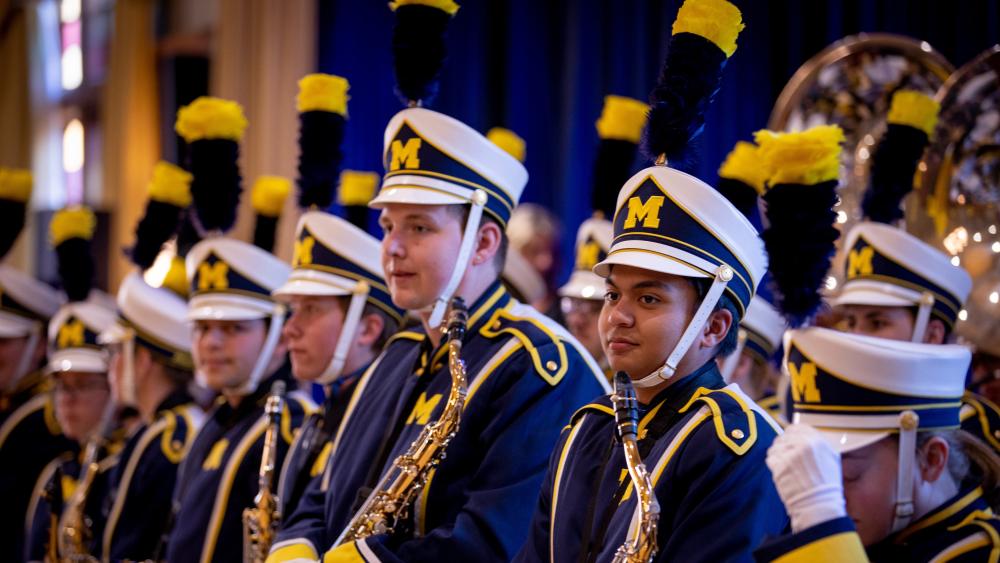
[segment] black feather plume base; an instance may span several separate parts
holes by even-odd
[[[397,94],[404,103],[417,102],[430,103],[438,92],[438,81],[446,56],[445,32],[452,16],[440,9],[427,6],[426,5],[400,5],[395,11],[396,20],[392,40]]]
[[[268,252],[273,252],[275,242],[277,226],[279,218],[278,216],[269,216],[257,213],[255,216],[255,225],[253,237],[253,244],[258,247]]]
[[[777,304],[792,328],[802,326],[811,320],[822,306],[821,290],[829,270],[839,232],[834,226],[837,180],[831,180],[814,185],[778,184],[770,188],[763,198],[767,206],[767,214],[770,224],[762,235],[769,258],[769,270],[773,278]]]
[[[192,142],[189,146],[189,171],[194,176],[190,187],[198,224],[204,233],[216,231],[226,232],[234,225],[242,189],[240,172],[238,164],[239,152],[239,145],[236,141],[224,139],[204,139]]]
[[[741,181],[735,179],[720,177],[717,182],[716,189],[747,218],[759,233],[762,229],[762,222],[758,202],[758,193],[755,188]]]
[[[914,176],[920,159],[928,142],[928,136],[924,131],[907,125],[889,124],[887,131],[874,154],[869,189],[865,192],[862,204],[862,211],[864,216],[872,221],[890,224],[902,218],[904,213],[901,207],[902,200],[912,189]]]
[[[594,163],[593,176],[593,186],[591,196],[592,210],[601,212],[609,220],[613,217],[619,191],[631,175],[631,170],[636,158],[637,150],[637,145],[629,141],[617,139],[601,139]]]
[[[147,205],[145,214],[137,225],[135,233],[136,238],[135,243],[129,252],[130,258],[140,269],[145,270],[152,267],[164,244],[177,233],[184,209],[169,203],[155,200],[150,200]]]
[[[17,240],[25,224],[25,217],[27,208],[26,202],[7,199],[0,199],[0,258],[5,257]]]
[[[64,241],[55,248],[58,264],[58,273],[68,300],[74,302],[86,300],[92,288],[95,270],[94,260],[92,254],[91,241],[77,237],[73,237]]]
[[[202,238],[194,224],[193,209],[189,208],[185,212],[182,218],[177,234],[176,244],[177,246],[177,256],[185,257],[194,245],[198,243]]]
[[[346,121],[342,115],[325,111],[308,111],[300,113],[300,122],[298,176],[296,181],[299,189],[298,199],[300,208],[327,210],[332,203],[335,194],[343,157],[342,145]]]
[[[695,148],[692,143],[702,132],[705,122],[705,114],[720,87],[722,73],[728,60],[725,53],[715,44],[702,36],[690,33],[680,33],[672,36],[667,56],[660,73],[657,84],[650,95],[651,109],[641,146],[644,156],[655,161],[663,154],[672,168],[689,172],[694,163]]]
[[[350,205],[345,207],[345,216],[348,221],[363,231],[367,231],[369,217],[370,211],[368,207],[364,205]]]

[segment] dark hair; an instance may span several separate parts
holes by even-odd
[[[718,302],[713,309],[713,313],[724,309],[730,312],[733,319],[727,333],[720,343],[716,346],[715,357],[726,357],[736,349],[738,341],[738,327],[741,316],[738,309],[729,294],[723,293]],[[688,278],[694,287],[700,304],[711,286],[712,280],[700,278]]]
[[[505,229],[494,216],[484,211],[480,225],[491,223],[497,226],[501,233],[499,248],[493,258],[493,264],[498,276],[503,272],[504,267],[508,250],[509,242]],[[459,219],[463,227],[468,218],[470,207],[468,204],[446,205],[446,207],[451,214]]]
[[[362,312],[362,318],[369,315],[377,315],[383,320],[383,326],[380,333],[372,345],[372,350],[377,354],[381,351],[388,339],[396,333],[399,327],[399,323],[384,311],[371,303],[366,302]],[[350,296],[341,296],[337,298],[338,305],[345,316],[350,304]]]

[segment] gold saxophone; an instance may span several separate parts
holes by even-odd
[[[654,492],[650,475],[641,458],[637,443],[638,419],[638,401],[630,379],[626,373],[618,372],[614,379],[614,392],[612,399],[615,409],[617,428],[622,441],[628,470],[639,505],[639,519],[634,529],[630,529],[629,535],[623,545],[619,547],[613,559],[614,563],[647,563],[652,561],[657,552],[657,527],[659,516],[659,506]]]
[[[255,507],[245,508],[242,515],[244,535],[243,549],[244,561],[248,563],[263,563],[266,559],[274,539],[281,516],[278,507],[278,498],[272,489],[277,459],[277,449],[285,385],[284,381],[275,381],[272,386],[265,407],[265,415],[268,421],[265,433],[264,446],[259,471],[259,490],[254,500]]]
[[[451,387],[446,404],[439,418],[432,423],[426,425],[407,451],[395,459],[391,467],[358,511],[335,543],[337,545],[385,533],[392,533],[397,525],[406,518],[410,507],[426,482],[430,471],[443,459],[446,447],[458,431],[467,389],[465,365],[461,358],[462,340],[465,334],[468,312],[461,298],[456,297],[452,303],[447,330]]]
[[[96,558],[90,554],[87,546],[92,539],[92,520],[86,515],[85,507],[91,489],[100,470],[99,455],[104,440],[103,433],[89,440],[85,448],[80,479],[74,491],[68,500],[62,514],[58,519],[57,550],[59,562],[97,562]]]

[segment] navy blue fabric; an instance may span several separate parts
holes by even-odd
[[[540,203],[552,209],[564,222],[562,282],[571,273],[575,228],[591,213],[589,192],[598,139],[594,125],[606,94],[618,94],[645,100],[654,84],[680,0],[511,0],[462,2],[446,37],[449,52],[442,74],[439,94],[430,106],[485,132],[493,126],[506,126],[526,140],[529,183],[521,200]],[[958,2],[946,7],[936,2],[870,2],[863,0],[819,0],[807,4],[791,0],[737,1],[746,23],[722,79],[722,87],[709,111],[701,142],[702,156],[694,175],[715,182],[717,168],[738,140],[750,140],[752,132],[765,126],[775,99],[796,69],[810,57],[841,37],[865,31],[898,33],[926,40],[958,66],[1000,40],[1000,4],[993,2]],[[394,17],[384,2],[332,0],[319,3],[318,70],[345,76],[351,81],[350,117],[344,142],[345,168],[381,171],[383,131],[391,116],[402,107],[395,94],[390,44]]]

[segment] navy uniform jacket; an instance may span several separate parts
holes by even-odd
[[[467,365],[468,392],[459,430],[447,447],[447,453],[412,507],[406,529],[390,538],[378,536],[354,543],[358,556],[366,560],[473,561],[509,561],[526,536],[532,505],[544,474],[546,461],[565,419],[577,408],[607,390],[603,374],[581,346],[560,326],[514,300],[498,282],[471,306],[462,356]],[[367,483],[374,483],[398,455],[405,452],[426,424],[438,419],[452,385],[444,342],[434,351],[422,328],[397,334],[359,383],[336,437],[329,463],[321,479],[314,480],[299,507],[287,521],[267,561],[281,561],[302,557],[315,559],[332,547],[366,494],[358,491]],[[384,455],[377,455],[383,440],[388,444]],[[392,432],[398,421],[399,434]]]
[[[662,391],[643,411],[639,427],[639,448],[651,477],[660,508],[657,561],[730,561],[751,560],[752,552],[766,536],[778,536],[789,522],[764,461],[767,450],[781,429],[735,385],[725,386],[714,360]],[[570,421],[551,457],[549,468],[534,515],[530,537],[515,560],[524,561],[574,562],[579,561],[610,561],[627,536],[630,524],[637,515],[637,502],[632,488],[609,397],[584,406]]]
[[[206,418],[179,470],[174,499],[175,506],[173,526],[167,542],[166,561],[179,563],[243,561],[243,534],[242,513],[244,508],[252,507],[259,488],[258,477],[267,423],[264,408],[272,382],[279,378],[288,379],[287,365],[276,375],[263,381],[254,393],[244,398],[235,410],[221,397]],[[305,399],[289,393],[285,398],[281,419],[276,463],[279,467],[303,420],[313,410],[313,405]]]
[[[975,436],[993,449],[995,453],[1000,454],[1000,409],[987,399],[967,390],[963,395],[960,413],[961,429],[966,431]]]
[[[75,448],[75,443],[63,436],[54,412],[54,405],[50,391],[50,379],[34,372],[22,380],[15,391],[3,398],[4,407],[0,412],[3,421],[0,425],[0,497],[3,501],[3,507],[0,511],[0,561],[9,562],[22,561],[25,548],[25,516],[28,511],[32,491],[43,468],[54,458]]]
[[[52,505],[44,493],[51,489],[59,497],[55,502],[65,510],[81,476],[83,450],[76,446],[72,451],[64,453],[52,461],[43,468],[34,488],[25,523],[26,536],[25,559],[29,561],[43,561],[46,555],[51,525]],[[98,452],[98,472],[91,485],[84,507],[84,513],[90,522],[89,531],[90,537],[83,543],[89,554],[101,559],[101,540],[105,521],[102,509],[108,493],[109,476],[119,462],[119,455],[124,445],[124,434],[119,430],[112,434],[107,446]],[[56,479],[54,486],[50,488],[50,482]]]
[[[846,516],[818,524],[801,532],[783,537],[760,548],[756,554],[758,561],[771,561],[779,559],[784,562],[838,561],[847,563],[869,561],[901,562],[954,561],[982,562],[995,561],[1000,550],[1000,521],[983,498],[979,487],[965,490],[896,534],[865,550],[850,518]]]
[[[178,465],[192,443],[205,416],[186,391],[179,390],[168,396],[159,406],[152,424],[140,426],[131,436],[119,456],[119,462],[110,474],[109,494],[104,504],[105,524],[102,540],[103,561],[141,561],[155,558],[171,513],[171,501]]]
[[[321,474],[325,466],[332,448],[331,440],[345,412],[352,393],[366,367],[337,380],[327,388],[322,408],[307,417],[295,439],[281,469],[278,489],[280,514],[290,514],[298,504],[309,482]]]

